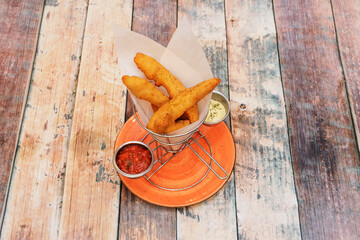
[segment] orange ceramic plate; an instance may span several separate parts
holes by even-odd
[[[218,191],[225,183],[227,179],[223,180],[219,179],[211,170],[207,174],[208,168],[189,147],[187,147],[161,167],[150,179],[152,184],[144,177],[136,179],[130,179],[123,176],[119,175],[122,181],[131,192],[144,200],[157,205],[172,207],[178,207],[191,205],[202,201],[210,197]],[[198,129],[206,138],[211,146],[214,159],[219,163],[230,176],[235,160],[235,148],[232,136],[224,121],[219,124],[211,127],[203,125]],[[125,124],[121,130],[116,140],[115,146],[115,150],[124,143],[130,141],[141,141],[147,133],[138,123],[133,115]],[[194,143],[190,145],[192,146],[209,165],[211,160],[203,150]],[[210,153],[209,144],[202,138],[197,141]],[[215,163],[210,164],[221,177],[226,176]],[[158,161],[146,176],[148,177],[161,165]],[[172,155],[167,153],[162,160],[163,164]],[[153,153],[161,155],[166,152],[161,149]],[[153,139],[149,135],[143,142],[148,143]],[[169,189],[186,189],[177,191],[167,190],[162,189],[157,186]],[[150,145],[153,150],[156,146],[155,142]],[[193,137],[196,138],[200,136],[197,132]],[[198,182],[194,187],[189,187]]]

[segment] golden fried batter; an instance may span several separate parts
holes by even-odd
[[[145,74],[148,79],[155,81],[155,86],[161,86],[165,87],[170,97],[170,98],[174,98],[179,95],[182,91],[187,90],[178,79],[174,76],[164,67],[161,64],[151,57],[141,53],[137,53],[134,59],[134,61],[140,70]],[[196,103],[186,111],[185,115],[190,121],[192,123],[198,120],[199,117],[197,104]]]
[[[168,132],[168,128],[175,123],[175,120],[179,118],[184,112],[199,101],[208,94],[220,83],[220,79],[216,78],[213,78],[202,82],[197,85],[182,92],[176,97],[172,99],[159,108],[154,114],[147,125],[147,128],[157,133],[162,134]]]
[[[169,101],[169,99],[164,93],[159,90],[152,84],[147,80],[134,76],[130,77],[126,75],[122,77],[123,84],[124,83],[130,91],[132,93],[138,98],[141,99],[148,101],[154,105],[158,107],[160,107],[164,104]]]

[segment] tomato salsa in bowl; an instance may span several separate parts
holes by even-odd
[[[154,157],[152,151],[149,146],[141,142],[135,141],[131,141],[122,145],[116,150],[113,158],[113,162],[114,166],[118,173],[126,177],[131,178],[136,178],[140,177],[144,175],[150,171],[154,163]]]

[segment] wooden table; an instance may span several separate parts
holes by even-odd
[[[181,0],[177,1],[103,0],[76,1],[64,0],[2,0],[0,4],[0,155],[1,173],[0,177],[1,239],[262,239],[360,239],[360,162],[359,158],[360,96],[360,0],[321,0],[317,1],[263,0],[248,1],[225,0],[201,1]],[[152,205],[135,196],[121,184],[111,162],[115,138],[130,114],[125,87],[122,82],[114,46],[112,27],[114,23],[145,35],[164,45],[168,43],[179,20],[186,15],[203,47],[214,75],[222,79],[222,84],[218,89],[228,95],[231,101],[231,116],[228,121],[236,146],[236,160],[233,173],[225,186],[213,197],[199,204],[180,208],[168,208]]]

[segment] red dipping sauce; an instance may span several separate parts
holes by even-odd
[[[117,154],[116,158],[116,162],[121,171],[122,171],[129,174],[138,174],[144,171],[150,166],[152,158],[151,154],[149,150],[143,146],[134,144],[125,147],[119,152]]]

